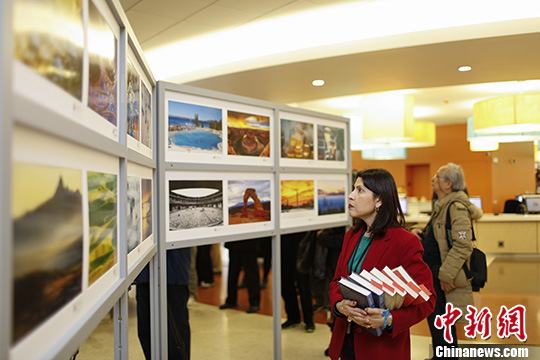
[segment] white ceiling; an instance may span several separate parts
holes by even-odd
[[[463,123],[472,115],[472,104],[481,99],[523,92],[540,92],[540,81],[524,81],[540,79],[540,16],[531,19],[478,25],[444,31],[422,32],[422,38],[417,34],[406,35],[352,45],[345,51],[336,47],[325,47],[315,55],[307,51],[300,55],[291,53],[278,57],[267,57],[244,63],[204,70],[192,75],[167,78],[164,80],[266,100],[339,115],[359,113],[360,94],[405,89],[414,96],[415,119],[425,121],[434,121],[437,125]],[[120,0],[143,50],[147,53],[171,43],[193,39],[220,31],[238,28],[247,24],[342,3],[372,3],[392,0],[342,1],[332,0]],[[322,87],[312,87],[311,80],[322,78],[327,83]],[[460,65],[471,65],[472,71],[464,73],[456,71]],[[197,58],[197,50],[185,55]],[[528,0],[519,0],[521,5]]]

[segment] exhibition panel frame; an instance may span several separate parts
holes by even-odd
[[[119,1],[91,0],[75,0],[68,5],[56,2],[42,2],[39,7],[28,0],[2,1],[2,83],[1,102],[12,106],[2,106],[2,174],[1,193],[3,220],[1,261],[3,269],[1,283],[2,294],[0,336],[2,343],[0,357],[7,359],[50,358],[68,358],[73,355],[107,313],[114,308],[115,324],[115,358],[127,359],[127,335],[126,296],[128,288],[138,274],[157,254],[157,240],[153,234],[157,216],[156,186],[155,129],[155,82]],[[130,110],[140,114],[144,137],[135,141],[127,140],[127,56],[132,68],[137,72],[139,88],[144,90],[139,100],[130,102]],[[140,229],[131,244],[127,239],[134,228]],[[139,184],[140,191],[134,197],[130,184]]]
[[[351,185],[348,119],[234,95],[155,81],[132,29],[118,0],[72,0],[72,7],[63,8],[60,2],[42,2],[38,15],[30,0],[0,1],[2,54],[0,102],[1,120],[0,162],[3,170],[0,179],[1,219],[0,276],[0,359],[70,358],[90,335],[110,309],[114,309],[115,359],[128,359],[127,290],[146,265],[151,269],[152,346],[154,358],[162,358],[167,348],[166,286],[166,251],[178,248],[272,236],[273,277],[280,279],[280,238],[281,234],[350,225],[347,206],[341,206]],[[281,359],[281,302],[273,301],[274,359]],[[290,188],[310,182],[309,199],[300,201],[296,193],[284,193],[284,184]],[[191,214],[194,210],[211,215],[207,224]],[[275,280],[272,291],[274,299],[281,297],[280,282]],[[43,46],[51,51],[35,52]]]
[[[317,230],[323,227],[350,226],[346,197],[352,185],[348,119],[240,96],[159,81],[157,85],[158,111],[158,137],[161,141],[158,150],[159,196],[159,235],[162,248],[169,249],[272,236],[272,271],[274,279],[281,279],[280,234]],[[281,359],[281,302],[273,301],[274,359]],[[281,298],[281,285],[279,281],[273,281],[272,295],[275,300]],[[162,320],[167,319],[162,309]]]

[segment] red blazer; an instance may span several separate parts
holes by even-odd
[[[355,358],[374,359],[390,359],[394,360],[405,359],[409,360],[411,352],[409,328],[422,320],[432,313],[435,305],[436,298],[433,294],[428,301],[418,305],[412,305],[399,309],[390,311],[393,317],[393,325],[392,332],[385,330],[379,338],[357,326],[351,326],[354,331]],[[363,261],[361,270],[365,269],[369,271],[374,267],[381,270],[386,266],[392,269],[398,266],[402,265],[416,282],[424,285],[434,294],[431,271],[422,259],[423,248],[419,239],[414,235],[402,228],[388,228],[385,236],[374,238]],[[362,230],[353,235],[350,229],[346,234],[334,277],[330,285],[329,295],[333,312],[337,302],[343,299],[337,284],[338,280],[349,275],[348,262],[361,236]],[[334,327],[329,352],[331,359],[339,359],[348,323],[345,317],[336,314],[337,318]]]

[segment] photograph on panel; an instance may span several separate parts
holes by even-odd
[[[84,34],[82,14],[82,0],[15,0],[14,5],[14,54],[16,58],[29,67],[61,88],[81,102],[82,96],[82,83]]]
[[[142,242],[141,235],[142,210],[141,203],[141,178],[128,176],[127,181],[127,227],[126,232],[128,253],[137,247]]]
[[[251,114],[228,110],[227,115],[228,139],[228,155],[234,155],[260,157],[270,157],[270,117],[266,116]]]
[[[222,154],[223,149],[222,130],[222,109],[168,100],[168,150],[173,151],[196,152]]]
[[[271,217],[271,180],[228,180],[228,199],[229,225],[259,222],[270,221]]]
[[[345,189],[345,183],[341,180],[318,180],[317,183],[318,207],[318,215],[341,214],[345,213],[346,198]]]
[[[281,213],[295,213],[300,214],[306,212],[311,213],[314,209],[315,195],[314,186],[314,180],[281,180]]]
[[[281,119],[281,157],[284,158],[310,159],[314,158],[313,151],[314,153],[314,128],[313,124],[303,122],[284,119]]]
[[[151,92],[142,81],[142,89],[141,112],[141,143],[147,147],[151,149],[152,123],[152,99]]]
[[[13,163],[12,174],[13,187],[12,191],[13,243],[13,342],[18,341],[77,296],[82,291],[83,234],[82,172],[78,170],[23,163]]]
[[[127,57],[127,134],[138,141],[140,140],[140,96],[140,78],[138,73],[131,61]]]
[[[344,129],[340,128],[322,125],[317,125],[318,156],[318,160],[339,161],[344,161]]]
[[[88,36],[89,70],[88,107],[89,107],[113,125],[117,127],[117,90],[118,86],[117,71],[117,43],[115,35],[105,19],[101,14],[93,1],[89,1],[89,25]]]
[[[89,286],[97,280],[117,263],[117,175],[97,172],[87,172],[88,192],[89,228]]]
[[[143,178],[141,180],[141,196],[142,220],[142,239],[143,241],[149,237],[152,233],[152,180]]]
[[[223,181],[191,180],[169,180],[169,227],[170,231],[195,228],[221,226],[223,225],[224,218],[223,211]]]

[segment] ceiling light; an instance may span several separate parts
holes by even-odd
[[[472,116],[467,119],[467,139],[470,143],[470,147],[471,151],[496,151],[499,147],[499,143],[527,142],[540,140],[540,132],[522,133],[513,133],[491,134],[483,134],[475,132],[473,128],[473,118]]]
[[[472,70],[472,67],[470,66],[460,66],[458,69],[458,71],[463,72],[467,72]]]
[[[362,150],[362,159],[367,160],[399,160],[406,159],[407,153],[405,148],[380,148],[378,149],[368,149]]]
[[[171,44],[145,52],[145,56],[157,80],[172,79],[183,82],[278,64],[327,57],[329,48],[339,51],[332,56],[380,50],[402,46],[413,46],[427,43],[437,34],[448,34],[451,40],[462,40],[475,37],[480,32],[502,22],[511,21],[518,31],[524,32],[535,26],[534,19],[540,15],[540,2],[528,0],[513,0],[512,6],[498,2],[495,6],[492,0],[455,0],[452,6],[440,11],[440,2],[429,0],[413,0],[409,1],[356,1],[249,23],[241,26]],[[498,30],[492,36],[501,35],[502,30]],[[410,9],[424,9],[415,12]]]
[[[467,86],[469,90],[473,92],[498,94],[503,93],[519,93],[536,92],[540,91],[540,80],[527,80],[523,81],[514,81],[496,82],[476,84],[472,84]]]
[[[535,132],[540,130],[540,94],[519,94],[521,95],[505,96],[481,101],[474,104],[473,109],[473,127],[475,132],[485,134],[518,133]]]
[[[499,143],[496,141],[488,139],[486,139],[479,137],[481,138],[475,138],[471,139],[469,143],[470,149],[472,151],[495,151],[499,149]]]
[[[414,106],[413,113],[415,119],[426,117],[434,115],[441,112],[440,111],[440,110],[436,108],[432,107],[428,107]]]
[[[367,142],[383,143],[387,142],[403,140],[411,140],[414,136],[413,99],[411,95],[407,95],[387,93],[380,93],[363,96],[362,101],[363,140]]]
[[[420,122],[414,121],[414,134],[413,139],[404,141],[399,141],[392,143],[391,147],[417,148],[422,147],[428,147],[435,146],[436,140],[436,127],[434,123],[430,122]]]
[[[325,81],[320,79],[317,79],[312,81],[312,85],[318,87],[323,86],[325,83]]]

